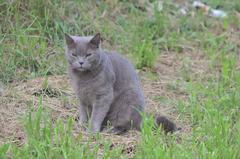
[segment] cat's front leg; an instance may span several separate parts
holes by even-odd
[[[82,103],[83,102],[80,102],[79,109],[79,121],[80,127],[81,125],[84,129],[85,128],[88,121],[88,106],[87,105]]]
[[[91,128],[93,133],[99,132],[101,128],[102,123],[106,116],[109,110],[113,99],[113,94],[111,90],[111,93],[109,93],[103,96],[102,94],[100,98],[93,104],[93,108],[91,118]]]

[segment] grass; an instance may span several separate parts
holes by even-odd
[[[121,149],[117,148],[110,152],[110,142],[108,141],[99,140],[94,146],[90,145],[91,142],[94,142],[94,136],[87,141],[83,141],[83,135],[80,134],[76,137],[73,136],[73,124],[74,120],[70,117],[65,124],[60,120],[53,123],[51,117],[50,119],[51,114],[44,110],[40,98],[38,108],[36,112],[30,111],[27,115],[24,125],[26,132],[27,138],[27,142],[23,146],[19,147],[10,144],[6,144],[1,147],[0,152],[0,157],[3,158],[96,158],[99,154],[99,148],[100,144],[104,144],[102,158],[115,158],[121,154]]]
[[[145,119],[143,129],[140,140],[135,149],[132,158],[232,158],[239,158],[240,154],[240,85],[239,56],[240,36],[239,31],[240,27],[239,10],[240,3],[236,0],[229,1],[217,0],[210,1],[209,5],[215,7],[221,5],[228,14],[228,18],[224,19],[211,18],[199,12],[195,12],[195,16],[181,16],[173,2],[165,1],[162,10],[153,9],[150,18],[148,11],[138,5],[136,1],[102,1],[98,4],[94,1],[70,1],[48,0],[44,1],[21,0],[17,1],[0,1],[0,80],[10,87],[12,83],[17,83],[21,81],[43,76],[64,74],[66,69],[66,61],[64,57],[64,32],[72,34],[89,35],[100,31],[104,39],[102,46],[112,50],[116,50],[129,57],[138,68],[153,68],[157,67],[159,57],[163,52],[169,54],[182,57],[184,65],[176,68],[180,71],[178,84],[182,85],[188,95],[187,101],[176,101],[175,107],[179,114],[181,120],[188,120],[192,130],[188,134],[182,135],[180,142],[177,135],[164,135],[159,131],[155,132],[151,131],[153,122],[149,119]],[[111,141],[106,140],[101,134],[86,140],[84,135],[73,136],[73,121],[70,117],[65,123],[61,118],[52,123],[51,112],[46,110],[47,106],[42,104],[40,97],[37,111],[31,111],[31,105],[25,117],[24,125],[26,136],[26,142],[20,146],[10,142],[0,146],[0,158],[128,158],[127,154],[122,153],[121,144],[111,149]],[[194,63],[193,58],[201,53],[205,60],[204,67],[207,71],[200,75],[193,67]],[[187,51],[192,57],[185,57]],[[158,97],[159,103],[165,97]],[[43,87],[47,87],[47,81]],[[177,81],[172,81],[172,85]],[[155,77],[152,81],[157,80]]]
[[[144,67],[150,68],[154,67],[155,62],[156,58],[156,50],[151,42],[144,40],[145,41],[140,41],[139,43],[134,46],[136,46],[135,51],[134,53],[137,58],[136,61],[137,61],[136,66],[138,69],[142,69]]]

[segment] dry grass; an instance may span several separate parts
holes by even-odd
[[[35,110],[38,105],[39,95],[46,93],[43,99],[43,106],[47,107],[52,113],[53,122],[59,118],[66,119],[70,116],[77,117],[77,101],[71,88],[67,76],[63,75],[64,76],[50,76],[47,80],[47,89],[43,86],[46,82],[46,78],[41,77],[17,84],[13,84],[7,88],[4,94],[0,100],[1,107],[0,108],[1,115],[0,122],[1,127],[0,132],[0,143],[9,142],[15,142],[19,144],[24,143],[25,137],[21,122],[20,122],[25,113],[29,111],[28,103],[32,103]],[[153,79],[149,78],[147,73],[142,71],[139,74],[141,78],[142,85],[146,99],[147,107],[146,109],[148,113],[156,113],[168,116],[171,119],[179,125],[182,129],[180,134],[188,134],[192,131],[187,118],[188,117],[180,118],[175,106],[176,106],[178,100],[185,101],[188,99],[188,95],[185,90],[184,83],[184,78],[180,75],[184,67],[188,64],[189,72],[192,75],[197,74],[200,76],[208,71],[207,65],[203,55],[199,53],[195,55],[190,53],[178,54],[162,53],[157,64],[155,78]],[[131,131],[122,136],[118,136],[110,134],[102,134],[112,142],[112,146],[119,145],[123,145],[125,153],[133,153],[133,150],[139,140],[139,132]],[[88,134],[80,131],[76,122],[74,133],[75,136],[83,135],[86,142],[88,138]],[[181,85],[175,84],[174,89],[170,86],[178,82],[176,81],[180,81]],[[191,63],[186,63],[186,59],[190,58]],[[161,98],[165,100],[161,102]]]

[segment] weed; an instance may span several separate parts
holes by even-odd
[[[136,63],[137,68],[141,68],[140,69],[144,67],[153,68],[155,63],[156,57],[157,55],[156,50],[151,42],[144,40],[144,41],[137,44],[134,46],[136,47],[134,53],[137,59],[136,59],[137,61],[137,65]]]

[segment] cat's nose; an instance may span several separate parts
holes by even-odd
[[[85,62],[79,62],[80,66],[81,65]]]

